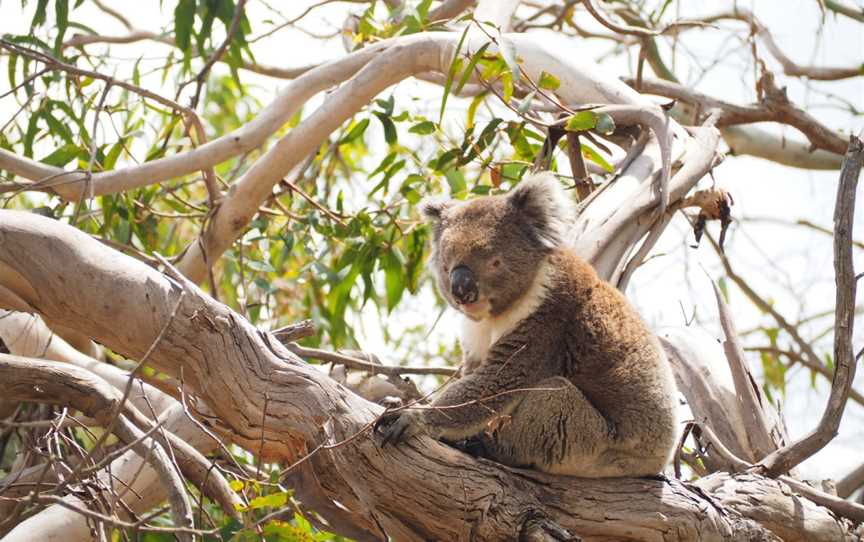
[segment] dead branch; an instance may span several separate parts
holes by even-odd
[[[612,31],[625,35],[632,35],[642,37],[651,37],[660,35],[672,30],[687,27],[702,27],[707,25],[702,21],[677,21],[670,24],[661,29],[651,29],[640,26],[634,26],[618,24],[608,18],[598,10],[591,0],[582,0],[582,3],[592,16],[601,24]]]
[[[817,452],[834,438],[845,408],[855,373],[856,365],[852,343],[852,334],[854,319],[856,282],[852,256],[852,228],[857,184],[864,160],[864,146],[859,138],[852,136],[841,173],[834,213],[834,258],[836,290],[834,351],[835,369],[830,396],[821,420],[815,430],[801,439],[777,451],[760,461],[759,466],[767,474],[774,476],[787,471]]]
[[[724,101],[693,90],[673,82],[657,80],[643,80],[641,88],[642,92],[668,97],[695,105],[705,112],[719,111],[717,125],[721,127],[761,122],[776,122],[789,125],[797,129],[809,139],[814,148],[824,150],[841,155],[845,152],[846,144],[842,137],[813,117],[790,102],[784,91],[778,89],[770,72],[766,72],[762,79],[763,86],[771,89],[759,105],[743,106]],[[635,85],[635,81],[627,78],[626,82]]]
[[[698,427],[710,426],[714,434],[719,435],[721,442],[737,457],[748,457],[748,443],[742,414],[738,407],[738,400],[725,362],[723,353],[714,339],[704,334],[698,336],[691,330],[665,329],[660,334],[661,342],[674,371],[677,387],[685,397]],[[720,470],[734,471],[736,466],[725,458],[709,451],[703,460],[710,473]]]
[[[124,416],[116,416],[116,407],[119,403],[119,392],[87,371],[72,366],[29,358],[0,354],[0,376],[6,384],[5,389],[6,397],[14,400],[69,405],[94,418],[103,426],[114,425],[117,437],[128,444],[132,444],[138,454],[148,459],[151,466],[160,474],[169,494],[173,519],[177,526],[191,528],[193,524],[192,507],[180,476],[174,468],[163,447],[147,436]],[[191,542],[191,536],[183,538]]]
[[[723,12],[699,19],[706,23],[712,23],[722,20],[738,20],[749,24],[755,33],[762,41],[770,53],[783,68],[784,74],[796,77],[804,77],[813,80],[831,81],[855,77],[862,75],[861,66],[841,67],[807,66],[799,65],[787,56],[776,43],[768,27],[756,18],[750,10],[736,5],[732,11]]]

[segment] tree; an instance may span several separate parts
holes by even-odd
[[[864,482],[860,467],[834,487],[802,483],[796,467],[834,438],[848,401],[863,401],[853,385],[857,357],[852,348],[855,296],[852,229],[856,188],[864,154],[860,137],[841,135],[788,98],[780,79],[827,81],[860,77],[860,69],[798,65],[785,55],[758,17],[740,8],[691,19],[670,15],[675,3],[466,1],[357,2],[340,33],[349,52],[304,68],[272,67],[256,62],[256,42],[307,23],[326,0],[287,18],[263,2],[177,0],[167,29],[138,29],[124,14],[100,2],[39,1],[28,34],[7,34],[0,42],[11,88],[3,98],[14,102],[0,140],[6,209],[0,215],[0,336],[10,354],[0,354],[3,426],[0,530],[11,540],[108,538],[110,531],[147,533],[147,538],[331,539],[329,532],[359,540],[475,539],[832,540],[860,537],[864,506],[848,499]],[[403,375],[423,375],[423,391],[457,376],[452,341],[430,349],[425,326],[381,331],[410,364],[396,366],[356,350],[363,314],[407,314],[412,296],[431,289],[422,271],[428,233],[411,209],[422,197],[447,190],[455,197],[506,191],[531,169],[555,170],[581,204],[572,226],[575,250],[623,291],[674,219],[685,219],[716,248],[729,278],[776,323],[762,357],[764,386],[758,386],[721,290],[715,287],[724,347],[682,329],[662,336],[693,419],[683,432],[672,475],[649,479],[581,480],[504,467],[422,437],[397,447],[380,448],[370,428],[394,395],[408,408],[425,398]],[[836,291],[830,364],[800,330],[734,271],[723,249],[732,198],[718,186],[696,186],[721,161],[721,139],[730,150],[798,167],[839,170],[833,234]],[[728,20],[751,41],[759,102],[744,106],[698,92],[664,63],[669,47]],[[771,394],[783,387],[772,375],[795,362],[832,385],[817,429],[800,439],[790,439]],[[637,52],[635,77],[623,83],[578,54],[583,42],[610,41],[617,52]],[[412,78],[435,84],[421,113],[393,86]],[[266,103],[247,81],[250,72],[291,81]],[[864,13],[837,2],[820,2],[824,17],[864,22]],[[808,141],[793,141],[749,125],[767,121],[795,127]],[[132,60],[112,56],[126,44],[144,42],[159,52]],[[84,21],[101,23],[119,22],[123,34],[112,34]],[[330,363],[329,373],[302,358]]]

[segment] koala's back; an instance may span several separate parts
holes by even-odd
[[[598,277],[592,267],[567,249],[558,249],[549,256],[550,271],[544,300],[537,309],[491,347],[486,363],[505,365],[507,357],[520,345],[531,344],[531,358],[522,370],[536,372],[531,379],[536,382],[562,377],[574,385],[600,417],[599,434],[586,436],[598,444],[593,455],[585,453],[592,446],[583,446],[581,451],[566,458],[567,442],[560,446],[560,455],[539,466],[544,470],[588,476],[611,476],[629,474],[652,474],[660,471],[668,459],[674,444],[676,429],[673,376],[658,341],[619,291]],[[546,399],[536,404],[543,412],[521,412],[520,418],[529,419],[548,414],[554,407]],[[530,442],[511,443],[515,448],[528,449],[533,446]],[[534,438],[531,431],[516,437],[523,439]],[[570,406],[561,404],[565,415],[570,414]],[[573,439],[575,435],[563,435],[564,440]]]

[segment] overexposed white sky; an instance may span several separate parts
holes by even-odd
[[[831,237],[804,228],[767,223],[743,222],[732,225],[726,248],[735,270],[791,321],[832,308],[834,296]],[[654,257],[638,271],[627,293],[654,327],[681,326],[694,310],[699,324],[710,334],[721,337],[709,279],[722,277],[722,269],[707,242],[695,250],[689,226],[678,217],[653,251]],[[730,157],[714,171],[717,183],[733,193],[735,217],[758,217],[792,221],[802,218],[830,228],[838,173],[797,170],[749,157]],[[859,65],[864,61],[864,33],[860,24],[830,14],[823,28],[817,2],[810,0],[693,1],[683,2],[681,17],[693,17],[736,5],[748,7],[771,29],[779,46],[798,63],[836,66]],[[663,53],[683,81],[708,94],[739,103],[751,103],[756,97],[749,47],[719,31],[690,30],[673,50],[666,42]],[[761,47],[792,100],[828,125],[846,133],[858,133],[864,125],[862,117],[853,118],[836,107],[840,98],[864,110],[864,78],[814,84],[783,76]],[[258,62],[283,67],[295,67],[338,57],[345,53],[339,37],[324,40],[287,28],[252,46]],[[864,460],[859,443],[864,435],[864,408],[850,402],[838,438],[801,468],[811,477],[838,477]],[[790,370],[783,407],[793,439],[814,428],[824,407],[828,385],[821,377],[812,391],[808,373],[796,368]],[[362,321],[363,349],[405,357],[385,341],[380,330],[432,325],[431,294],[427,291],[390,318],[369,308]],[[170,31],[173,3],[104,1],[123,12],[141,29]],[[394,89],[397,102],[417,113],[438,111],[441,88],[406,80]],[[163,58],[168,48],[151,42],[111,46],[119,77],[130,77],[132,62],[142,57],[142,73],[149,59]],[[607,42],[573,40],[573,53],[600,60],[607,69],[622,76],[634,74],[636,56],[611,58]],[[338,2],[315,10],[302,25],[309,32],[321,34],[339,30],[347,12],[360,12],[361,6]],[[36,1],[22,9],[18,0],[0,2],[0,33],[26,33]],[[730,284],[730,302],[739,331],[773,323],[758,311]],[[71,14],[71,18],[110,35],[125,34],[125,28],[87,2]],[[244,72],[243,77],[257,87],[253,92],[265,102],[286,82]],[[170,96],[174,95],[175,83],[153,73],[141,79],[143,87]],[[455,340],[454,314],[447,312],[428,341]],[[251,21],[280,20],[260,2],[251,0],[247,7]],[[277,2],[287,19],[297,15],[314,1]],[[803,327],[805,337],[815,336],[832,323],[828,319]],[[0,100],[0,119],[6,120],[18,107],[8,99]],[[864,236],[860,189],[855,234],[860,241]],[[453,99],[447,113],[456,118],[468,105]],[[768,341],[754,334],[744,337],[745,345],[762,345]],[[791,139],[802,137],[792,128],[771,128]],[[819,351],[830,351],[830,336],[819,341]],[[855,346],[861,348],[863,335],[859,318]],[[861,251],[856,251],[856,270],[864,268]],[[749,357],[756,371],[762,372],[757,355]],[[864,376],[858,374],[856,389],[864,391]],[[448,129],[458,130],[459,122],[448,120]],[[6,57],[0,57],[0,73],[5,73]],[[252,27],[256,36],[270,27]],[[0,77],[0,95],[9,83]],[[361,185],[354,196],[361,197],[365,192]],[[584,18],[585,26],[595,28],[590,19]],[[383,155],[368,158],[375,165]],[[709,224],[709,230],[716,233],[717,224]],[[372,145],[373,154],[385,149]],[[742,28],[732,22],[722,27]]]

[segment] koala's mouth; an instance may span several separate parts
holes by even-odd
[[[491,306],[488,300],[481,298],[474,302],[463,304],[458,304],[457,307],[463,314],[474,320],[481,320],[488,317]]]

